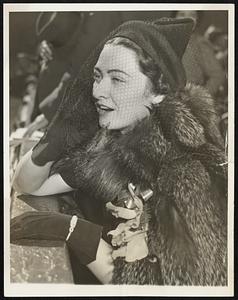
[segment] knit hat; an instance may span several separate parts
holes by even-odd
[[[189,18],[180,19],[166,18],[162,18],[152,22],[146,21],[129,21],[121,25],[113,36],[114,37],[124,37],[130,39],[143,49],[154,61],[160,68],[166,80],[170,86],[171,90],[176,90],[185,86],[186,82],[186,74],[181,60],[192,32],[194,24],[193,20]]]

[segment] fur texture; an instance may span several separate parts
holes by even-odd
[[[73,151],[71,156],[63,163],[72,165],[77,186],[104,206],[107,201],[117,200],[117,196],[127,189],[128,181],[146,188],[151,187],[155,194],[144,207],[150,213],[149,230],[149,256],[142,260],[127,264],[122,258],[115,260],[115,269],[112,283],[121,284],[208,285],[227,285],[227,247],[226,224],[227,178],[226,159],[223,153],[221,137],[217,126],[218,122],[212,99],[203,89],[189,85],[180,93],[167,95],[163,102],[154,107],[150,117],[142,121],[131,131],[122,135],[101,130],[96,135],[90,143]]]

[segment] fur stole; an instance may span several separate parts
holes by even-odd
[[[127,263],[121,259],[116,259],[113,283],[140,284],[193,285],[227,285],[226,248],[226,224],[227,166],[222,147],[222,141],[218,127],[218,121],[213,101],[205,91],[199,87],[188,85],[182,92],[167,95],[163,102],[154,107],[150,117],[142,121],[129,132],[122,135],[101,130],[97,132],[91,142],[73,151],[71,155],[64,161],[64,165],[69,165],[73,170],[77,186],[89,195],[104,205],[108,201],[118,201],[117,197],[127,189],[128,181],[138,185],[142,188],[151,188],[155,193],[145,206],[150,215],[149,228],[149,257],[132,263]]]

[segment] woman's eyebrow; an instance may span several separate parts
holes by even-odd
[[[107,73],[117,72],[122,73],[126,75],[131,77],[131,75],[121,70],[117,69],[110,69],[110,71],[109,69]]]
[[[102,72],[98,67],[94,67],[94,71],[96,71],[100,73],[101,75],[102,73]]]
[[[131,75],[119,69],[111,69],[107,71],[108,74],[109,72],[109,74],[113,72],[117,72],[122,73],[130,77],[131,77]],[[102,74],[102,70],[101,72],[100,68],[96,67],[94,67],[94,71],[96,71],[100,73],[101,74]]]

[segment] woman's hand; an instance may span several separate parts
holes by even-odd
[[[58,119],[50,128],[46,129],[46,131],[44,135],[35,147],[33,148],[31,157],[34,164],[38,166],[43,166],[49,162],[57,161],[57,160],[61,158],[65,151],[66,150],[64,146],[65,144],[66,133],[65,130],[65,124],[63,120]]]
[[[102,239],[100,239],[96,257],[96,260],[87,265],[87,266],[91,271],[98,279],[100,281],[104,284],[106,284],[110,283],[112,278],[114,267],[114,265],[112,257],[112,247]]]
[[[64,113],[62,110],[59,114],[52,122],[46,130],[44,135],[39,142],[33,149],[32,154],[32,160],[35,164],[39,166],[43,166],[47,163],[51,161],[56,161],[63,157],[65,153],[69,150],[68,147],[74,147],[81,142],[79,142],[81,138],[81,133],[76,126],[71,124],[72,123],[64,118]],[[63,82],[60,84],[63,85]]]
[[[10,235],[10,239],[11,243],[20,245],[49,246],[57,245],[56,241],[66,241],[70,227],[70,223],[72,216],[60,213],[35,211],[33,212],[28,212],[16,217],[11,220]],[[75,253],[80,261],[88,267],[101,282],[105,284],[111,281],[114,266],[111,254],[112,254],[112,247],[101,238],[102,227],[96,224],[87,221],[78,217],[76,225],[67,242],[68,247]]]

